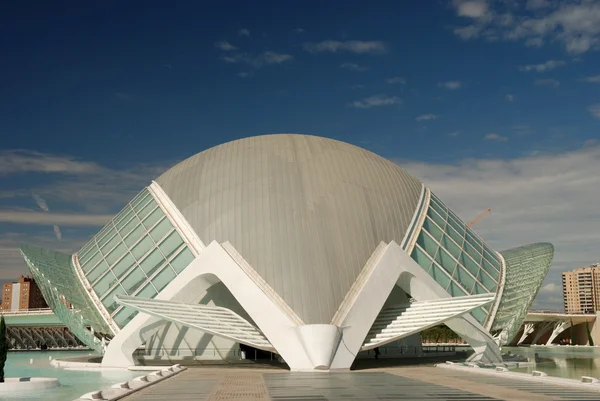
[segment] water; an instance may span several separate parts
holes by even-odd
[[[512,353],[519,354],[533,359],[536,352],[540,358],[547,358],[549,361],[538,362],[536,367],[528,367],[513,369],[510,371],[530,373],[534,370],[542,371],[546,373],[550,376],[575,379],[579,380],[582,376],[588,376],[600,378],[600,347],[577,347],[555,346],[553,347],[503,347],[501,351],[505,352],[509,351]]]
[[[24,392],[20,394],[0,394],[0,401],[27,400],[70,401],[86,393],[108,387],[112,385],[145,374],[141,372],[132,372],[127,370],[89,371],[67,370],[53,367],[50,363],[49,357],[57,358],[90,354],[89,351],[34,351],[32,352],[9,352],[5,368],[5,377],[45,377],[58,378],[63,386],[53,389],[44,390],[43,394],[39,392]],[[33,366],[28,362],[33,358]]]

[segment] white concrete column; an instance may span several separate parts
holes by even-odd
[[[519,340],[518,339],[517,345],[519,345],[524,342],[526,338],[534,331],[535,325],[534,323],[525,323],[523,327],[523,332]]]
[[[556,322],[555,322],[553,330],[551,335],[546,343],[546,345],[551,345],[554,340],[565,330],[570,327],[571,327],[571,322],[569,321],[558,321]]]

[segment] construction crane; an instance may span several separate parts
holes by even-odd
[[[470,227],[476,223],[484,217],[489,213],[491,213],[491,209],[487,209],[476,217],[476,218],[466,225],[469,227]]]

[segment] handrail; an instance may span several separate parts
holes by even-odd
[[[36,309],[30,309],[12,310],[4,311],[0,310],[0,314],[7,316],[12,315],[34,315],[39,314],[37,315],[46,314],[54,314],[54,313],[51,308],[38,308]]]

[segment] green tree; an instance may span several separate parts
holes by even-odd
[[[4,382],[4,369],[8,351],[8,341],[6,333],[6,327],[5,320],[3,314],[0,317],[0,383]]]

